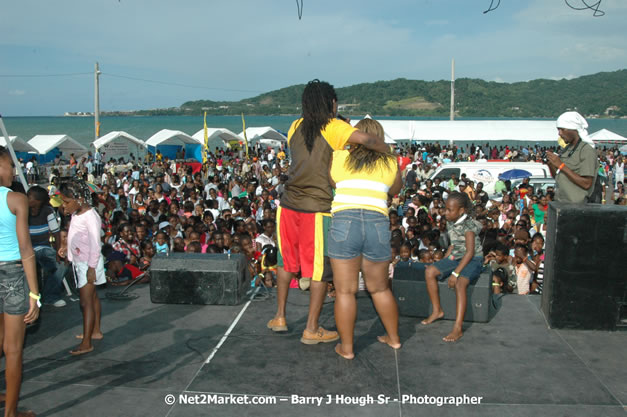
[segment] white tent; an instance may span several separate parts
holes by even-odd
[[[257,139],[259,144],[262,145],[274,148],[281,148],[285,143],[281,141],[273,139]]]
[[[88,152],[87,148],[70,137],[66,135],[36,135],[28,141],[28,144],[35,148],[40,155],[45,155],[57,148],[67,157],[69,154],[74,153],[76,158]]]
[[[470,142],[477,144],[496,141],[537,142],[557,142],[558,134],[554,120],[466,120],[448,121],[430,120],[426,121],[408,120],[378,120],[382,125],[386,135],[386,140],[391,139],[395,141],[404,140],[421,141]],[[587,143],[594,144],[589,138],[583,138]]]
[[[175,145],[196,144],[200,144],[197,140],[183,132],[182,131],[178,131],[166,129],[162,129],[149,138],[145,143],[148,147],[149,146],[155,147],[161,145]]]
[[[230,143],[234,142],[238,142],[243,139],[228,129],[222,128],[207,128],[208,146],[210,151],[218,147],[223,148],[228,147]],[[192,136],[195,139],[201,144],[204,144],[204,129],[201,129]]]
[[[271,127],[267,126],[265,127],[251,127],[246,129],[246,136],[249,142],[258,139],[272,139],[285,142],[287,141],[287,138],[282,134],[276,130]],[[244,137],[244,132],[243,131],[238,135],[243,139]]]
[[[598,143],[627,143],[627,138],[624,137],[606,129],[602,129],[589,135],[589,137],[593,142]]]
[[[385,121],[381,120],[376,120],[381,123],[384,128],[384,139],[385,143],[391,144],[395,144],[397,140],[403,140],[401,139],[395,139],[407,136],[411,137],[414,134],[410,131],[411,126],[406,124],[405,121],[399,121],[389,120]],[[350,123],[354,127],[360,120],[351,120]],[[372,119],[371,115],[366,115],[363,119]],[[387,123],[383,126],[383,121]]]
[[[9,136],[9,139],[12,145],[15,152],[25,152],[38,153],[37,149],[21,138],[17,136]],[[0,146],[6,146],[6,141],[4,136],[0,136]]]
[[[146,145],[143,141],[124,131],[112,131],[93,142],[92,146],[97,150],[105,154],[105,159],[111,158],[127,157],[132,153],[135,157],[140,157],[146,152]]]

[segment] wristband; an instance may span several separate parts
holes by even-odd
[[[562,163],[558,168],[556,171],[555,175],[558,175],[564,167],[565,165],[565,163]]]
[[[455,271],[454,271],[450,274],[456,277],[457,278],[459,277],[459,273],[458,273]]]
[[[29,292],[29,297],[36,300],[37,302],[37,307],[40,308],[41,308],[42,305],[40,300],[41,296],[41,294],[37,295],[31,292]]]

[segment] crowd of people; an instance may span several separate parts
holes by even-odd
[[[9,246],[0,245],[0,263],[25,265],[18,274],[28,293],[17,307],[3,306],[7,377],[14,379],[18,360],[6,351],[7,345],[21,352],[24,324],[37,319],[39,299],[56,307],[64,307],[62,277],[70,270],[79,292],[84,326],[80,344],[69,353],[79,356],[93,351],[92,339],[104,338],[100,325],[101,308],[95,287],[105,283],[116,286],[149,281],[152,258],[169,252],[240,253],[246,256],[253,286],[277,287],[277,312],[267,325],[273,331],[287,331],[286,306],[289,287],[310,290],[310,310],[301,342],[311,344],[341,340],[334,350],[345,359],[353,359],[353,335],[356,310],[355,296],[361,276],[387,333],[378,340],[396,349],[400,348],[397,305],[389,285],[400,263],[425,263],[424,275],[433,311],[421,324],[428,325],[444,316],[439,300],[437,280],[446,280],[457,296],[457,314],[453,330],[443,339],[449,343],[461,339],[467,289],[485,270],[490,272],[494,294],[542,294],[548,204],[552,201],[590,202],[598,183],[610,190],[602,193],[604,204],[624,204],[624,161],[616,148],[595,151],[581,140],[587,126],[581,115],[565,114],[558,119],[558,131],[565,144],[553,149],[478,146],[402,145],[391,151],[383,141],[383,128],[375,121],[366,119],[354,127],[337,118],[337,100],[332,86],[316,81],[308,84],[303,95],[303,116],[289,128],[289,149],[214,150],[199,170],[159,154],[126,161],[126,169],[116,172],[116,165],[93,160],[91,154],[79,163],[74,160],[75,175],[65,178],[54,170],[47,187],[32,186],[25,197],[12,197],[0,208],[0,220],[11,216],[1,211],[9,209],[17,220]],[[534,189],[526,178],[519,186],[500,180],[491,196],[463,173],[459,177],[431,179],[435,167],[450,162],[486,159],[491,158],[545,162],[555,177],[558,188]],[[317,325],[324,298],[335,297],[336,332]],[[0,174],[5,188],[11,184],[13,163],[4,147],[0,153]],[[34,271],[35,260],[44,276],[41,296]],[[7,407],[17,403],[17,395],[7,386]],[[34,252],[23,235],[26,218]],[[8,318],[20,314],[20,322]]]

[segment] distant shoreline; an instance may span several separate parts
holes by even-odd
[[[454,120],[499,120],[503,119],[512,120],[552,120],[552,117],[513,117],[503,116],[499,117],[495,116],[459,116]],[[105,112],[100,114],[100,117],[112,118],[123,117],[136,117],[140,118],[157,117],[203,117],[203,115],[177,114],[150,115],[136,114],[114,114]],[[382,115],[369,115],[374,118],[383,118],[404,120],[417,119],[449,120],[447,116],[404,116]],[[36,115],[26,116],[22,115],[16,116],[1,116],[6,119],[11,118],[57,118],[61,117],[74,118],[94,118],[93,114],[77,116],[76,115]],[[244,114],[244,117],[300,117],[300,114],[280,114],[270,115],[249,113],[251,114]],[[627,116],[587,116],[586,119],[603,120],[626,120]],[[240,117],[240,115],[208,114],[207,117]],[[347,116],[351,118],[363,118],[366,114],[356,114],[342,113],[343,116]]]

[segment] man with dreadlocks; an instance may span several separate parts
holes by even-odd
[[[101,252],[101,219],[97,212],[90,206],[91,198],[91,191],[86,183],[81,179],[61,184],[60,190],[65,214],[72,215],[67,240],[67,248],[63,248],[67,254],[68,260],[72,262],[77,287],[80,293],[80,304],[83,316],[83,334],[76,337],[83,340],[77,348],[70,351],[70,355],[82,355],[93,351],[92,339],[102,339],[103,335],[100,327],[101,311],[101,305],[95,289],[95,285],[100,285],[106,282],[103,258]]]
[[[307,323],[301,339],[303,344],[314,344],[336,341],[339,337],[337,332],[325,330],[317,324],[327,290],[327,282],[332,281],[332,273],[324,245],[324,231],[329,220],[332,200],[332,191],[329,179],[329,172],[333,151],[343,149],[348,143],[361,145],[380,152],[389,151],[383,139],[357,130],[344,121],[337,119],[337,98],[334,88],[329,83],[313,80],[306,85],[302,97],[302,117],[291,124],[288,134],[288,143],[292,160],[289,169],[288,178],[277,214],[277,232],[279,251],[277,282],[277,311],[273,319],[266,326],[274,331],[287,331],[286,316],[286,306],[290,280],[300,271],[302,277],[311,277],[309,313]]]

